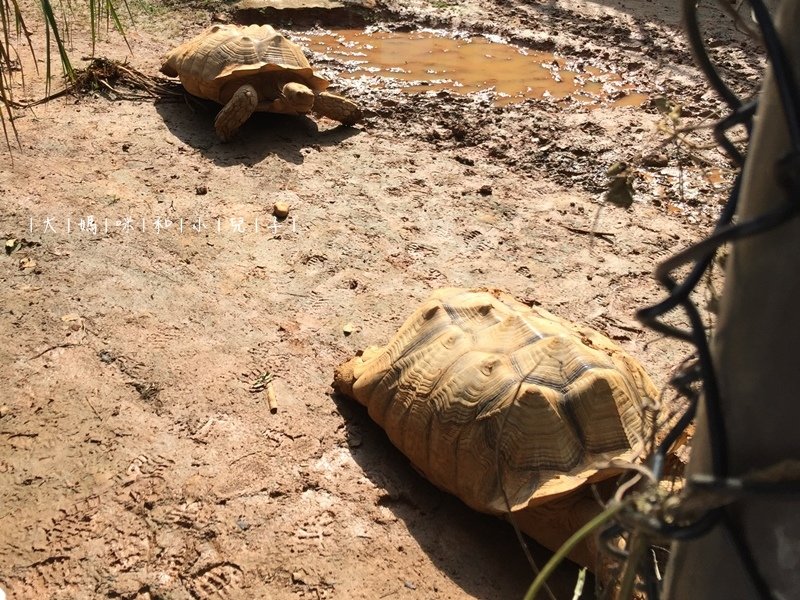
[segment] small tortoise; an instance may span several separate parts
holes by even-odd
[[[214,25],[194,38],[181,44],[164,57],[161,72],[168,76],[179,77],[182,84],[189,93],[224,105],[215,120],[215,128],[222,141],[228,141],[255,111],[300,115],[312,112],[351,125],[362,119],[361,110],[350,100],[325,91],[330,82],[315,74],[299,46],[291,42],[268,25],[258,26]]]
[[[546,546],[555,549],[599,510],[587,486],[620,473],[607,467],[610,460],[636,461],[653,424],[645,406],[654,404],[658,392],[642,367],[611,340],[594,330],[567,322],[539,308],[530,307],[497,290],[468,290],[448,288],[437,291],[412,315],[384,348],[370,347],[335,370],[333,389],[364,404],[372,418],[385,429],[390,439],[433,484],[455,495],[472,508],[488,514],[508,515],[509,508],[520,528]],[[575,561],[594,568],[594,546],[592,542],[570,555]]]

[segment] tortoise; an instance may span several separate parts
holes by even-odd
[[[589,328],[563,320],[541,308],[528,306],[502,290],[446,288],[434,292],[406,321],[385,347],[369,347],[334,370],[333,391],[351,397],[367,407],[370,417],[384,428],[392,442],[428,480],[479,512],[508,517],[512,515],[520,529],[553,551],[601,509],[588,486],[621,472],[608,466],[614,460],[637,461],[652,427],[652,413],[644,409],[654,404],[659,394],[643,366],[607,337]],[[576,563],[596,568],[594,541],[580,546],[570,556]]]
[[[164,58],[161,72],[170,77],[179,77],[184,88],[191,94],[223,105],[215,120],[216,133],[224,141],[231,139],[244,122],[256,111],[303,115],[313,112],[348,125],[356,124],[362,117],[362,112],[356,104],[346,98],[325,91],[330,82],[315,74],[300,47],[290,41],[269,25],[218,25],[213,26],[169,52]]]

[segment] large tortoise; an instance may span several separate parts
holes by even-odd
[[[600,510],[588,486],[620,472],[608,466],[610,460],[637,461],[653,421],[645,407],[657,401],[657,389],[639,363],[603,334],[559,318],[540,308],[530,307],[495,289],[470,290],[447,288],[438,291],[416,310],[384,348],[370,347],[336,369],[333,386],[337,392],[354,398],[366,406],[371,417],[385,429],[390,439],[430,481],[480,512],[507,516],[510,510],[521,529],[553,550]],[[581,546],[570,556],[577,562],[594,568],[594,544]]]
[[[215,119],[215,128],[222,141],[229,140],[246,120],[256,111],[301,115],[312,112],[351,125],[362,119],[362,112],[356,104],[345,98],[325,91],[330,82],[315,74],[300,47],[290,41],[268,25],[214,25],[192,39],[183,43],[165,56],[161,70],[167,76],[178,77],[187,91],[196,96],[214,101],[224,106]]]

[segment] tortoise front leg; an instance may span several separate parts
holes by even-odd
[[[295,115],[303,115],[310,112],[314,103],[315,96],[313,91],[305,85],[297,82],[288,82],[280,88],[280,93],[278,98],[264,108],[268,112]]]
[[[313,112],[321,116],[327,117],[349,126],[353,125],[358,122],[363,118],[363,114],[360,108],[353,102],[341,96],[324,91],[316,94],[313,108]]]
[[[238,88],[228,103],[222,109],[218,114],[215,120],[215,128],[218,135],[223,142],[230,140],[243,123],[248,120],[255,110],[258,104],[258,95],[255,88],[252,85],[246,84]]]

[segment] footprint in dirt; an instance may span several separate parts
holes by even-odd
[[[220,562],[203,568],[184,580],[184,585],[194,599],[199,600],[204,600],[212,598],[229,598],[232,593],[241,589],[244,579],[243,571],[238,565],[228,562]]]
[[[174,465],[174,461],[161,456],[149,457],[147,455],[141,454],[134,459],[130,464],[120,482],[123,487],[127,486],[140,479],[145,478],[164,478],[166,472]]]

